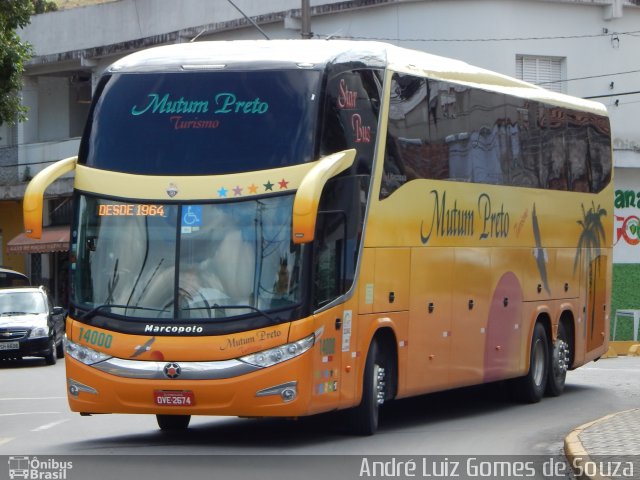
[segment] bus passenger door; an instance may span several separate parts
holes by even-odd
[[[343,324],[350,319],[351,313],[345,311],[345,305],[339,305],[314,315],[314,320],[319,347],[314,355],[313,364],[313,372],[312,411],[317,412],[331,410],[337,407],[341,393],[348,386],[344,384],[341,372],[342,356],[341,352],[342,332]]]
[[[353,375],[345,375],[345,383],[342,377],[342,363],[346,337],[350,340],[354,308],[357,308],[357,298],[332,304],[350,289],[353,281],[357,248],[357,230],[349,225],[349,211],[328,208],[319,212],[317,217],[315,239],[313,245],[312,273],[311,277],[315,330],[320,348],[315,351],[313,377],[312,408],[313,412],[324,411],[337,407],[341,396],[351,399],[353,395]],[[333,186],[343,184],[345,180],[330,182]],[[347,344],[346,351],[351,348]],[[332,198],[339,197],[333,194]]]

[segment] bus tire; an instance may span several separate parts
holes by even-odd
[[[525,376],[515,379],[513,385],[513,389],[516,399],[524,403],[536,403],[540,401],[544,395],[547,384],[548,372],[550,363],[549,358],[549,349],[548,340],[545,327],[538,321],[534,328],[531,344],[529,371]]]
[[[550,363],[546,391],[547,395],[552,396],[558,396],[562,394],[564,390],[567,372],[571,362],[571,344],[567,329],[562,321],[558,326],[557,338],[552,348],[552,352],[550,356]]]
[[[172,431],[183,430],[187,429],[190,421],[191,417],[190,415],[165,415],[157,414],[156,417],[159,428],[164,431]]]
[[[384,403],[386,383],[384,360],[378,342],[374,339],[370,346],[367,356],[363,380],[363,389],[362,398],[360,404],[353,409],[351,416],[352,429],[354,433],[364,436],[368,436],[374,434],[378,427],[380,406]]]

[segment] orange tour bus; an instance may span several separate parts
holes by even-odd
[[[24,201],[25,229],[36,239],[41,233],[44,189],[60,175],[74,171],[75,218],[71,229],[70,304],[66,330],[67,391],[71,410],[85,415],[105,413],[156,414],[160,429],[186,429],[192,415],[230,415],[248,417],[297,417],[348,408],[354,433],[371,434],[377,429],[379,408],[390,400],[487,382],[506,381],[517,398],[528,403],[563,392],[567,371],[599,358],[608,348],[611,284],[613,186],[610,129],[606,110],[601,104],[564,95],[458,61],[377,42],[306,40],[195,42],[157,47],[129,55],[107,69],[98,83],[78,156],[53,163],[30,182]]]

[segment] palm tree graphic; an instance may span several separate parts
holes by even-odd
[[[576,221],[583,229],[579,237],[574,265],[574,275],[584,257],[588,266],[589,281],[588,288],[589,303],[591,320],[591,338],[593,338],[595,324],[596,278],[600,276],[601,245],[606,239],[606,233],[601,218],[607,215],[606,209],[596,206],[593,201],[591,208],[587,211],[582,203],[583,219]]]

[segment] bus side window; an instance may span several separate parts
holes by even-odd
[[[345,69],[344,65],[337,64],[327,80],[326,97],[322,119],[322,129],[320,145],[320,156],[328,155],[349,148],[356,148],[357,156],[353,170],[359,174],[371,174],[374,150],[376,141],[378,117],[380,108],[381,75],[379,71],[367,69],[355,70]]]
[[[362,183],[368,181],[368,176],[356,176],[350,175],[337,177],[327,182],[321,198],[316,229],[316,239],[314,247],[314,273],[315,289],[314,306],[319,307],[329,302],[348,291],[353,283],[360,244],[364,212],[362,208],[360,196]]]
[[[314,281],[314,307],[318,308],[330,302],[344,293],[344,274],[346,261],[345,250],[346,224],[344,212],[332,211],[318,213],[316,241],[313,259],[314,271],[313,277]]]
[[[428,161],[424,154],[423,149],[427,143],[426,138],[427,132],[425,128],[429,113],[428,94],[426,79],[407,75],[395,74],[392,80],[389,119],[385,153],[384,168],[379,198],[383,199],[389,196],[409,180],[421,177],[420,172]]]

